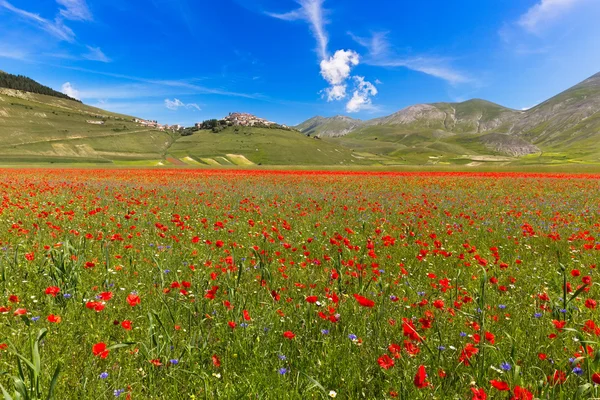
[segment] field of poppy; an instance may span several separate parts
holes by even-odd
[[[597,306],[600,259],[600,175],[492,173],[414,173],[139,170],[0,170],[0,381],[4,399],[200,399],[229,398],[302,399],[316,398],[369,399],[586,399],[600,396],[600,314]]]

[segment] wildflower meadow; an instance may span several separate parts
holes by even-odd
[[[600,175],[496,173],[408,173],[209,170],[90,170],[0,169],[0,381],[3,399],[392,399],[585,399],[600,397],[600,314],[598,309],[600,254]]]

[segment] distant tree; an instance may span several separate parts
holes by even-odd
[[[63,93],[56,91],[29,78],[21,75],[15,75],[3,72],[0,72],[0,87],[45,95],[66,99],[81,102],[81,101],[73,98]]]

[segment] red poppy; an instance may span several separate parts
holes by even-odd
[[[591,299],[587,299],[585,302],[585,307],[589,308],[590,309],[595,309],[597,305],[597,304],[596,300]]]
[[[251,318],[248,311],[247,310],[243,310],[243,316],[244,320],[249,321],[251,320]]]
[[[292,331],[286,331],[283,333],[283,337],[284,337],[291,340],[292,339],[296,336]]]
[[[592,380],[595,384],[600,385],[600,373],[597,372],[592,375]]]
[[[12,303],[19,303],[20,300],[18,296],[16,295],[11,295],[8,297],[8,301]]]
[[[50,314],[47,318],[48,322],[53,323],[60,323],[62,319],[61,318],[60,316],[52,314]]]
[[[508,383],[501,381],[494,380],[490,380],[490,384],[496,389],[502,391],[506,391],[510,390]]]
[[[15,310],[13,314],[15,316],[25,315],[27,312],[28,311],[24,308],[19,308]]]
[[[306,302],[313,304],[317,302],[318,301],[318,297],[316,296],[309,296],[305,298]]]
[[[471,388],[470,390],[472,391],[473,395],[472,400],[485,400],[487,399],[487,395],[484,390],[483,388],[478,389],[476,388]]]
[[[156,367],[158,367],[162,365],[161,360],[157,358],[158,359],[153,359],[149,361],[152,364]]]
[[[100,342],[92,346],[92,351],[94,355],[94,356],[98,356],[103,359],[107,358],[108,354],[109,354],[110,350],[108,350],[106,344],[102,342]]]
[[[132,322],[129,320],[125,320],[121,322],[121,325],[123,329],[128,330],[126,331],[132,330]]]
[[[425,367],[422,365],[420,365],[414,378],[414,385],[418,388],[423,388],[428,386],[429,382],[426,381],[426,376],[427,378]]]
[[[136,294],[135,294],[132,293],[127,296],[127,302],[131,307],[135,307],[135,306],[140,304],[141,302],[140,297]]]
[[[353,295],[358,302],[361,306],[370,308],[374,306],[375,304],[375,302],[369,299],[357,294],[355,294]]]
[[[394,366],[394,360],[391,358],[386,354],[379,357],[378,360],[377,360],[380,367],[387,370]]]
[[[108,300],[112,299],[113,295],[113,293],[111,292],[103,292],[98,295],[98,298],[104,301],[108,301]]]
[[[219,368],[221,366],[221,362],[219,358],[216,354],[213,354],[211,358],[212,360],[213,365],[217,368]]]
[[[91,301],[86,303],[86,308],[93,310],[97,312],[98,312],[102,311],[105,307],[105,305],[103,303],[95,301]]]
[[[533,398],[533,394],[526,389],[516,385],[513,391],[513,397],[511,397],[511,400],[532,400]]]
[[[230,321],[229,320],[228,325],[231,329],[234,329],[236,327],[236,323],[234,321]]]
[[[52,295],[54,298],[60,292],[60,288],[56,286],[51,286],[47,288],[46,287],[45,294],[50,295]]]

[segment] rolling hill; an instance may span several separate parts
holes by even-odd
[[[302,132],[317,135],[323,132],[322,138],[366,154],[392,157],[406,163],[443,163],[477,165],[483,162],[494,163],[600,163],[600,73],[527,111],[513,110],[485,100],[475,99],[459,103],[438,103],[413,105],[391,115],[357,123],[351,127],[346,125],[336,130],[340,117],[310,119],[296,127]]]
[[[229,127],[217,133],[201,130],[190,136],[183,136],[176,132],[151,128],[137,123],[134,117],[114,113],[88,106],[26,78],[19,80],[20,84],[25,83],[37,93],[10,88],[0,88],[0,164],[29,163],[86,163],[95,164],[216,166],[221,165],[353,165],[370,164],[372,160],[353,156],[353,151],[339,145],[312,138],[292,130],[245,127]]]

